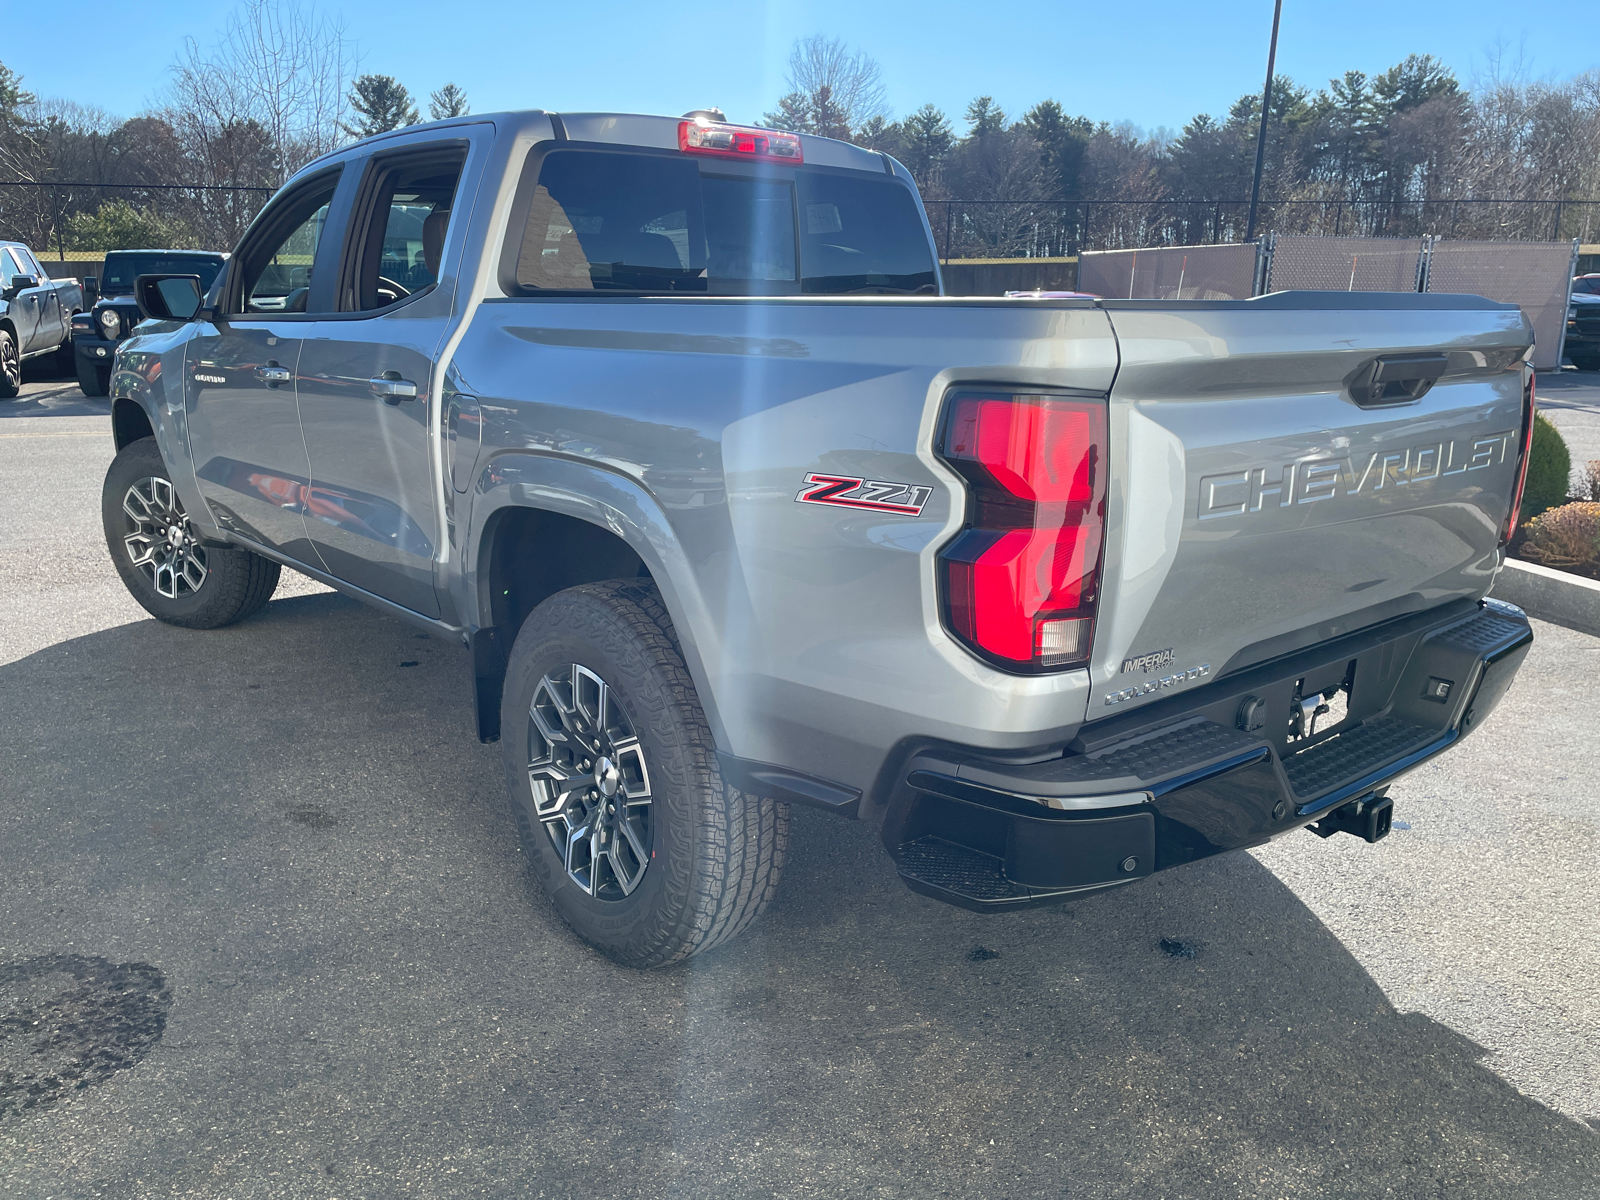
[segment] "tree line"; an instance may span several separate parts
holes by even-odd
[[[386,74],[359,74],[355,46],[342,23],[297,0],[245,0],[229,17],[216,44],[204,49],[188,38],[176,56],[165,95],[147,111],[124,121],[86,103],[36,97],[17,74],[0,62],[0,182],[26,186],[0,186],[0,237],[23,241],[42,253],[152,247],[229,249],[272,192],[304,164],[348,141],[423,120],[405,86]],[[429,96],[429,120],[470,112],[466,93],[452,82]]]
[[[231,247],[269,194],[303,164],[346,141],[424,120],[418,100],[391,75],[363,74],[346,27],[305,0],[242,0],[210,48],[186,39],[176,56],[165,93],[149,110],[124,121],[86,104],[32,96],[20,77],[0,63],[0,185],[0,204],[0,234],[48,251],[99,250],[138,245]],[[837,38],[818,35],[794,43],[785,91],[761,124],[849,140],[893,155],[912,170],[942,250],[952,256],[1055,255],[1087,248],[1232,241],[1242,236],[1261,108],[1259,93],[1244,94],[1223,115],[1197,114],[1177,133],[1088,119],[1052,98],[1010,115],[988,95],[975,97],[958,119],[928,103],[897,119],[888,104],[879,63]],[[1261,228],[1285,232],[1600,239],[1600,207],[1565,202],[1600,200],[1600,71],[1561,81],[1529,81],[1511,64],[1492,58],[1484,78],[1469,87],[1431,55],[1412,55],[1374,77],[1353,70],[1315,90],[1280,75],[1275,81],[1268,120]],[[469,112],[466,94],[451,82],[427,98],[431,120]]]
[[[1046,98],[1014,118],[984,94],[967,105],[960,126],[932,103],[892,120],[878,63],[835,38],[817,36],[796,42],[789,62],[788,91],[762,121],[775,127],[840,137],[890,154],[910,168],[928,205],[936,238],[956,256],[1061,254],[1072,249],[1238,240],[1242,236],[1261,114],[1261,95],[1247,92],[1222,115],[1198,114],[1176,134],[1092,120]],[[1471,90],[1432,55],[1411,55],[1376,76],[1350,70],[1316,91],[1276,75],[1267,120],[1263,228],[1296,233],[1600,239],[1600,208],[1556,202],[1600,200],[1600,71],[1559,82],[1526,80],[1514,64],[1492,56],[1485,78]]]

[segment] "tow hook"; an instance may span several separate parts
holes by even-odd
[[[1337,808],[1307,828],[1320,837],[1327,838],[1339,831],[1363,838],[1367,843],[1375,843],[1388,835],[1391,829],[1393,813],[1393,801],[1384,794],[1387,789],[1381,789]]]

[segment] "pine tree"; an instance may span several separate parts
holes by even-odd
[[[354,125],[341,123],[341,128],[352,137],[363,138],[420,122],[420,117],[407,90],[391,76],[371,74],[356,78],[349,102],[357,117]]]
[[[930,103],[908,116],[901,124],[905,164],[912,172],[920,187],[927,187],[953,145],[953,133],[949,120],[943,111]]]
[[[975,98],[968,106],[965,117],[969,124],[969,137],[981,138],[1006,129],[1007,115],[994,101],[992,97],[986,95]]]
[[[430,94],[430,115],[432,120],[441,120],[466,115],[470,112],[465,91],[452,82],[447,82],[442,88]]]
[[[793,91],[782,97],[776,110],[763,115],[762,123],[765,127],[793,132],[810,132],[810,106],[806,97],[798,91]]]

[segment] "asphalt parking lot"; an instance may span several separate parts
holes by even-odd
[[[260,616],[231,629],[199,634],[158,625],[126,596],[105,555],[97,506],[111,448],[106,407],[62,381],[36,380],[0,419],[0,876],[0,1196],[7,1197],[1291,1197],[1600,1198],[1600,713],[1593,700],[1600,640],[1543,624],[1523,674],[1486,730],[1395,786],[1397,831],[1379,846],[1302,834],[1061,908],[982,918],[907,893],[869,829],[802,810],[780,899],[750,935],[683,968],[642,975],[612,967],[569,935],[521,864],[495,749],[474,740],[465,654],[296,576]],[[1559,381],[1574,422],[1600,429],[1600,387]],[[56,1073],[31,1092],[14,1085],[43,1062]]]

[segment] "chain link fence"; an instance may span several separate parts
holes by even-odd
[[[1317,237],[1272,233],[1260,243],[1082,252],[1079,257],[1078,290],[1111,299],[1242,299],[1272,291],[1311,290],[1465,293],[1519,306],[1533,325],[1536,341],[1533,365],[1539,370],[1555,370],[1561,363],[1571,282],[1578,252],[1578,242]]]
[[[1127,200],[985,200],[927,199],[924,203],[941,259],[1054,257],[1094,250],[1221,244],[1243,240],[1248,211],[1248,201],[1193,199]],[[1432,235],[1453,239],[1549,241],[1576,237],[1582,242],[1600,241],[1600,201],[1471,199],[1435,201],[1284,200],[1262,202],[1257,228],[1274,229],[1282,236],[1414,239]]]
[[[1417,291],[1421,285],[1427,238],[1324,237],[1276,234],[1269,239],[1268,267],[1264,292],[1294,290],[1386,291]]]
[[[1258,248],[1253,243],[1180,247],[1162,247],[1123,251],[1086,251],[1079,256],[1078,290],[1108,298],[1191,299],[1243,299],[1255,294],[1258,269]]]
[[[1532,364],[1538,370],[1558,369],[1562,358],[1571,283],[1577,252],[1577,242],[1538,243],[1471,240],[1451,241],[1437,240],[1429,249],[1425,287],[1428,292],[1477,294],[1499,301],[1517,303],[1534,327],[1536,343]]]

